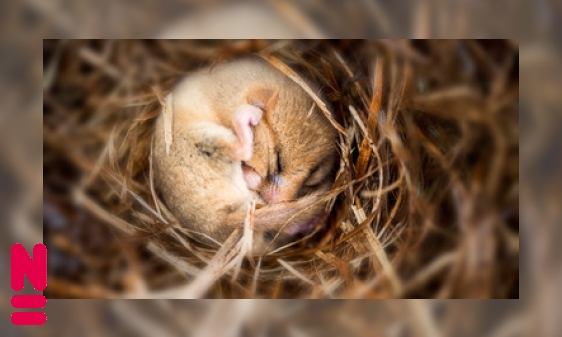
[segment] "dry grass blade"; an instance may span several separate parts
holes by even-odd
[[[372,150],[372,139],[374,139],[375,133],[377,126],[380,111],[382,107],[383,79],[384,62],[381,58],[377,58],[374,73],[373,93],[369,107],[366,131],[364,131],[365,137],[362,142],[360,148],[356,171],[358,176],[362,176],[366,171],[373,152],[378,152]],[[355,116],[353,117],[357,120],[360,120]]]
[[[166,96],[163,107],[164,125],[164,131],[165,135],[164,136],[166,147],[166,154],[170,155],[169,154],[170,148],[173,141],[172,131],[173,129],[173,96],[171,92],[170,94]]]
[[[191,265],[185,261],[183,261],[180,257],[170,254],[166,249],[161,247],[154,242],[150,242],[147,247],[151,251],[157,256],[172,265],[181,273],[188,276],[193,277],[197,276],[202,271],[196,267]]]
[[[191,299],[203,297],[217,279],[229,271],[232,266],[233,259],[239,251],[233,248],[238,247],[238,242],[240,238],[241,234],[239,230],[235,230],[225,242],[209,263],[184,290],[182,294],[184,299]]]
[[[246,218],[244,222],[244,227],[243,234],[241,240],[239,244],[241,248],[237,257],[237,262],[234,271],[232,275],[232,281],[236,280],[240,271],[242,263],[245,257],[247,257],[253,262],[251,254],[252,253],[254,233],[254,222],[255,208],[256,204],[255,201],[252,201],[249,206]]]
[[[369,250],[375,253],[378,262],[382,268],[381,272],[389,278],[394,293],[394,297],[402,293],[402,285],[381,243],[375,234],[368,225],[363,227],[363,232],[369,246]],[[359,223],[364,223],[367,219],[367,218],[363,210],[352,205],[352,209]]]
[[[89,210],[93,214],[99,217],[103,221],[112,225],[119,230],[132,236],[136,232],[133,226],[116,216],[110,213],[106,210],[101,207],[89,197],[84,194],[81,190],[75,191],[74,198],[76,203]]]
[[[294,71],[286,65],[280,60],[273,56],[267,55],[262,55],[263,58],[267,60],[271,64],[282,72],[294,81],[306,91],[318,106],[328,119],[331,123],[341,134],[346,135],[346,131],[334,118],[332,113],[328,109],[326,105],[318,96],[306,82]]]
[[[285,268],[292,274],[301,280],[311,285],[314,285],[314,282],[313,282],[304,275],[291,266],[290,264],[281,259],[277,259],[277,260],[281,266],[282,265]]]

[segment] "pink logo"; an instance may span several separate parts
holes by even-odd
[[[24,278],[26,275],[36,292],[41,292],[47,287],[47,250],[45,245],[40,243],[36,244],[33,248],[33,258],[28,254],[23,245],[16,243],[11,248],[11,289],[17,292],[24,290]],[[42,294],[22,295],[15,294],[11,299],[12,307],[17,309],[24,308],[43,308],[46,304],[47,300]],[[11,317],[11,320],[14,325],[43,325],[47,319],[45,312],[35,312],[14,312]]]

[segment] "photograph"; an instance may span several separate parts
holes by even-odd
[[[43,241],[48,251],[48,283],[44,293],[47,299],[364,299],[424,298],[519,299],[519,44],[516,40],[426,39],[294,40],[228,39],[182,40],[154,39],[140,40],[44,39],[43,48]]]

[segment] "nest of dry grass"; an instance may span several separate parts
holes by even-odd
[[[512,41],[439,41],[44,41],[44,238],[49,250],[49,297],[124,297],[299,298],[490,297],[519,297],[518,82],[518,46]],[[257,53],[279,68],[287,68],[319,85],[335,125],[341,129],[339,145],[342,161],[330,195],[333,201],[328,227],[314,236],[265,256],[247,256],[243,232],[235,231],[224,244],[203,242],[179,224],[161,201],[152,182],[150,142],[154,121],[160,110],[160,99],[180,76],[191,70],[248,53]]]

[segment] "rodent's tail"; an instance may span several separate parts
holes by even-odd
[[[294,201],[280,203],[272,205],[266,205],[256,209],[254,213],[253,226],[255,232],[263,232],[283,229],[284,232],[292,232],[293,227],[298,226],[311,220],[325,215],[326,211],[325,207],[327,202],[324,195],[309,195]],[[236,212],[229,215],[227,219],[227,224],[236,228],[243,228],[247,213],[245,212]]]

